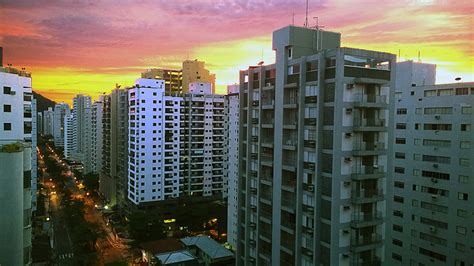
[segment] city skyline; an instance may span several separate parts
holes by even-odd
[[[71,102],[74,95],[80,93],[91,95],[95,99],[103,92],[109,93],[116,83],[126,86],[131,85],[139,73],[148,68],[157,67],[180,69],[181,62],[187,59],[196,59],[204,61],[212,73],[216,73],[217,93],[225,93],[226,85],[238,82],[238,71],[257,64],[261,58],[266,64],[274,62],[274,53],[270,49],[272,29],[292,24],[303,26],[305,15],[305,0],[292,1],[218,1],[178,1],[173,3],[158,1],[152,4],[146,1],[138,3],[123,1],[117,6],[108,1],[96,2],[57,1],[53,2],[5,1],[0,4],[0,23],[7,26],[0,29],[0,44],[7,52],[3,63],[25,68],[34,73],[34,90],[56,101]],[[401,55],[399,60],[413,59],[417,62],[419,50],[423,62],[437,64],[437,83],[454,82],[454,77],[461,77],[463,81],[473,81],[473,49],[470,44],[473,23],[470,17],[474,6],[468,2],[414,0],[395,3],[377,3],[368,0],[355,6],[348,1],[309,1],[309,25],[314,26],[316,22],[313,17],[318,16],[323,29],[340,32],[344,36],[341,46],[377,50]]]

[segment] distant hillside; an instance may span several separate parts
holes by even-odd
[[[48,109],[48,107],[50,107],[54,108],[56,102],[53,101],[40,94],[39,94],[34,91],[33,92],[34,98],[36,99],[37,103],[37,112],[42,112]]]

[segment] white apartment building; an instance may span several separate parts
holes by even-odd
[[[388,265],[454,265],[459,266],[472,265],[474,261],[473,252],[474,222],[474,136],[472,129],[474,122],[473,108],[474,104],[474,83],[458,83],[435,85],[435,65],[406,61],[397,64],[397,85],[395,93],[395,116],[393,148],[393,156],[392,180],[389,184],[388,200],[386,258]]]
[[[24,265],[31,264],[31,249],[32,229],[31,225],[32,205],[32,185],[37,183],[31,179],[37,175],[31,165],[36,165],[34,154],[36,154],[36,147],[32,146],[35,139],[33,131],[34,126],[32,101],[31,74],[23,70],[18,70],[11,67],[5,67],[0,66],[0,214],[0,265]]]
[[[48,107],[48,110],[44,111],[43,114],[43,129],[44,135],[53,135],[54,129],[53,123],[54,119],[54,111],[52,107]]]
[[[56,147],[64,147],[64,117],[70,114],[70,108],[68,104],[64,103],[57,103],[54,108],[53,121],[52,125],[53,127],[53,132],[52,132],[54,139],[54,143]]]
[[[259,65],[240,72],[240,106],[239,173],[237,265],[381,265],[384,261],[384,250],[386,203],[385,198],[390,149],[388,141],[393,133],[388,130],[394,122],[391,113],[393,109],[395,74],[395,55],[381,52],[340,47],[340,33],[289,26],[273,32],[273,49],[276,53],[276,63],[272,65]]]
[[[147,202],[153,202],[180,197],[184,195],[195,196],[210,196],[221,195],[223,190],[223,144],[224,100],[223,96],[210,94],[210,84],[204,83],[190,84],[190,93],[182,94],[166,94],[164,80],[142,79],[137,79],[135,87],[128,89],[129,113],[128,125],[129,130],[128,199],[136,205]]]
[[[103,101],[104,97],[102,95],[99,100],[94,102],[92,106],[92,114],[91,119],[92,117],[91,126],[92,133],[91,142],[91,158],[92,158],[91,162],[92,166],[91,167],[91,171],[95,173],[99,173],[102,168],[102,161],[103,133],[103,123],[102,119],[103,115]]]
[[[240,109],[239,108],[239,90],[240,86],[237,84],[227,86],[227,94],[225,97],[225,141],[224,176],[224,180],[227,180],[227,184],[226,188],[227,192],[225,196],[227,199],[227,229],[227,241],[231,246],[234,251],[237,246],[238,195],[239,159],[239,127],[240,123],[239,116]]]

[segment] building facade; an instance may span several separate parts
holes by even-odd
[[[99,100],[93,103],[91,109],[92,112],[91,117],[91,129],[92,133],[91,142],[91,172],[98,173],[102,170],[102,163],[103,131],[103,102],[104,96],[100,96]]]
[[[273,50],[277,51],[275,65],[251,67],[240,73],[240,160],[239,173],[237,265],[380,265],[384,260],[386,171],[389,167],[388,155],[390,147],[388,143],[392,133],[387,130],[393,122],[389,112],[393,109],[393,96],[395,76],[395,55],[379,52],[340,47],[340,34],[331,32],[289,26],[273,32]]]
[[[210,94],[211,85],[202,83],[190,85],[190,93],[177,95],[165,93],[165,81],[153,79],[137,79],[135,87],[128,90],[129,110],[129,132],[128,199],[136,205],[149,202],[154,202],[186,196],[221,196],[224,182],[223,176],[224,96]]]
[[[32,179],[32,164],[35,164],[32,154],[36,152],[36,147],[33,147],[33,116],[31,80],[31,74],[23,70],[0,66],[0,175],[0,210],[1,214],[0,222],[0,265],[31,265],[31,251],[32,229],[31,225],[32,205],[32,183],[36,183]]]
[[[215,74],[210,73],[210,71],[205,68],[205,62],[196,60],[185,60],[182,64],[182,92],[189,92],[191,83],[200,82],[211,83],[211,93],[215,94],[215,82],[216,78]]]
[[[53,108],[49,107],[48,106],[48,110],[44,111],[43,114],[44,119],[43,120],[43,125],[44,135],[53,135],[54,129],[53,125],[54,117],[54,112]]]
[[[102,170],[100,174],[100,190],[107,200],[109,205],[123,207],[127,199],[127,191],[128,187],[127,183],[128,171],[128,94],[127,89],[122,89],[116,88],[110,94],[105,96],[103,100],[103,118],[102,122],[103,126]]]
[[[408,62],[397,63],[397,88],[395,94],[395,118],[393,148],[393,169],[391,169],[393,182],[389,183],[388,213],[387,226],[387,260],[389,265],[471,265],[474,261],[472,254],[473,243],[474,183],[474,135],[471,128],[474,120],[472,109],[474,104],[474,83],[459,83],[435,85],[435,65]]]
[[[181,93],[182,91],[182,72],[181,70],[177,70],[165,69],[157,68],[159,69],[150,69],[146,71],[141,74],[141,77],[147,79],[151,79],[164,80],[165,82],[165,92],[169,93]]]
[[[224,179],[227,180],[226,189],[226,195],[223,196],[227,198],[227,229],[227,241],[231,246],[234,251],[237,246],[237,241],[238,199],[239,157],[239,127],[240,123],[239,116],[240,112],[239,105],[239,89],[241,87],[237,84],[235,85],[228,85],[227,94],[225,98],[225,144],[224,175]]]
[[[59,103],[55,105],[53,115],[52,129],[53,128],[52,134],[54,138],[54,143],[56,147],[64,147],[64,125],[65,117],[70,114],[70,108],[68,104],[64,103]]]

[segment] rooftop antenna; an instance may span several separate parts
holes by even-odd
[[[419,49],[418,54],[418,62],[421,62],[421,53]]]
[[[305,22],[304,27],[306,27],[307,29],[308,25],[308,14],[309,4],[309,0],[306,0],[306,9]]]
[[[401,59],[401,49],[398,49],[398,60],[400,63]]]
[[[295,15],[293,11],[292,16],[292,26],[294,26],[294,23]]]

